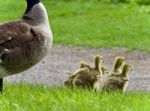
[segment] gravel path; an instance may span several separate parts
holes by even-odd
[[[57,85],[62,85],[63,82],[67,76],[66,72],[73,72],[77,69],[78,69],[80,61],[83,60],[87,61],[88,63],[93,64],[93,56],[97,54],[98,54],[102,55],[104,59],[104,63],[108,68],[109,71],[112,71],[112,67],[115,57],[119,55],[125,57],[127,62],[133,65],[133,70],[130,76],[130,82],[127,90],[150,91],[150,64],[150,54],[142,53],[138,51],[128,52],[124,49],[114,48],[116,49],[97,49],[89,48],[77,47],[77,48],[66,46],[62,46],[54,45],[51,50],[47,57],[37,65],[32,68],[29,70],[17,75],[10,76],[5,78],[5,81],[10,82],[20,82],[25,81],[31,83],[38,84]]]

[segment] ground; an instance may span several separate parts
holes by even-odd
[[[112,71],[112,67],[115,57],[119,55],[124,56],[127,62],[133,65],[133,70],[130,74],[130,80],[129,85],[127,89],[129,91],[150,91],[150,73],[149,75],[150,67],[150,54],[145,53],[143,52],[135,51],[129,52],[125,49],[121,48],[105,49],[98,49],[82,47],[74,47],[58,45],[54,45],[46,58],[38,64],[29,70],[17,75],[10,76],[5,78],[5,82],[22,82],[26,81],[30,83],[39,84],[44,84],[52,86],[62,86],[64,81],[67,76],[67,72],[73,72],[77,69],[79,68],[79,64],[81,60],[84,60],[93,65],[93,56],[97,54],[98,54],[102,55],[104,59],[104,64],[109,68],[107,69],[111,72]],[[102,80],[102,82],[101,87],[102,85],[104,80]]]

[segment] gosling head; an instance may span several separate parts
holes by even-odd
[[[72,88],[73,84],[73,80],[75,77],[75,75],[71,73],[67,73],[69,74],[69,78],[68,76],[67,80],[64,81],[64,85],[70,87],[71,86]]]
[[[130,64],[126,64],[123,66],[123,70],[122,75],[126,77],[128,77],[128,72],[133,70],[132,69],[132,68]]]
[[[90,65],[85,62],[86,61],[81,61],[80,64],[80,68],[86,68],[91,69]]]
[[[107,68],[104,66],[102,68],[101,66],[102,74],[102,75],[107,74],[108,74]]]
[[[94,58],[95,65],[95,69],[100,70],[100,66],[102,62],[103,64],[103,60],[102,56],[98,55],[97,54]]]
[[[118,75],[122,73],[122,68],[125,63],[125,61],[124,57],[119,56],[117,57],[116,57],[114,65],[114,68],[112,74],[114,74]]]

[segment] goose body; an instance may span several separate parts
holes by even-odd
[[[26,0],[27,4],[27,8],[23,16],[20,20],[8,22],[6,23],[0,24],[0,78],[11,75],[19,73],[26,70],[30,68],[34,65],[38,63],[41,59],[43,59],[49,50],[51,46],[52,42],[52,35],[50,27],[46,10],[44,6],[40,1],[41,0]]]

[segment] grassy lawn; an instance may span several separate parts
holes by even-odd
[[[26,84],[19,84],[11,85],[7,84],[6,86],[5,84],[5,90],[3,95],[0,95],[0,110],[3,111],[149,111],[150,107],[149,103],[150,101],[150,94],[137,92],[131,92],[124,94],[117,93],[111,94],[104,93],[100,92],[92,92],[80,90],[72,90],[64,88],[57,88],[41,86],[37,86]]]
[[[139,6],[135,4],[123,4],[115,5],[106,3],[96,2],[84,1],[86,2],[77,2],[73,0],[70,2],[65,2],[62,0],[42,0],[46,6],[51,23],[52,28],[54,37],[54,44],[59,44],[77,46],[82,46],[98,48],[103,48],[124,47],[133,50],[150,51],[149,46],[150,48],[150,6]],[[5,84],[5,90],[2,96],[0,93],[0,111],[149,111],[150,107],[150,93],[130,92],[123,94],[118,93],[110,94],[98,92],[92,92],[80,90],[72,90],[64,88],[60,88],[43,86],[38,86],[26,84]],[[20,18],[25,8],[25,0],[0,0],[0,22],[16,19]]]
[[[150,47],[150,10],[150,6],[139,6],[135,4],[123,4],[115,5],[107,3],[95,2],[86,1],[84,2],[79,2],[75,1],[69,2],[65,2],[62,0],[43,0],[44,4],[46,5],[51,23],[52,28],[54,37],[54,44],[61,44],[77,46],[84,46],[100,48],[125,47],[131,50],[136,49],[146,51],[150,51],[149,47]],[[25,0],[0,0],[0,23],[8,20],[12,20],[20,17],[24,11],[25,5]]]
[[[118,93],[110,94],[99,92],[92,92],[81,90],[72,90],[65,88],[57,88],[42,86],[37,86],[26,84],[17,84],[13,85],[7,84],[5,86],[5,90],[3,95],[0,95],[0,110],[3,111],[149,111],[150,107],[149,102],[150,104],[150,94],[146,93],[134,92],[130,92],[123,94]]]

